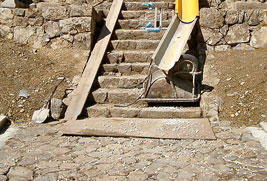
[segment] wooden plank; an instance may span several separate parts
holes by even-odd
[[[114,0],[106,20],[106,23],[102,29],[100,35],[96,44],[92,52],[88,62],[83,73],[80,81],[77,88],[75,89],[74,94],[72,97],[70,104],[67,109],[65,115],[65,120],[76,120],[81,113],[83,108],[91,89],[99,68],[100,66],[108,45],[117,20],[122,6],[123,0]]]
[[[124,137],[129,137],[152,138],[179,139],[216,139],[211,127],[208,119],[201,118],[193,119],[162,119],[140,118],[90,118],[82,120],[69,121],[62,126],[61,131],[65,134],[72,135],[95,136],[101,136]]]

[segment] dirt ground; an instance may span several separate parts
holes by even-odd
[[[10,120],[17,122],[29,122],[34,110],[40,109],[44,105],[50,94],[53,87],[58,83],[60,78],[65,77],[64,81],[59,87],[54,97],[61,98],[65,97],[65,89],[72,87],[71,81],[75,75],[80,74],[86,60],[87,51],[67,49],[54,50],[44,48],[36,52],[29,46],[18,44],[10,40],[0,39],[0,104],[0,113],[7,115]],[[218,52],[214,53],[214,58],[209,61],[213,68],[217,73],[220,81],[214,91],[222,98],[224,102],[220,115],[220,119],[229,120],[235,125],[239,126],[244,125],[248,126],[257,124],[262,121],[266,121],[267,95],[267,48],[250,51],[234,51]],[[20,89],[26,89],[30,95],[28,99],[18,97]]]
[[[44,48],[40,50],[34,50],[29,46],[16,43],[14,41],[0,38],[0,94],[0,113],[7,115],[10,120],[18,123],[27,122],[30,120],[34,111],[40,109],[45,104],[53,89],[64,76],[65,80],[59,85],[54,97],[59,98],[63,98],[65,95],[65,89],[70,88],[72,86],[71,82],[73,77],[80,73],[85,62],[88,51],[65,49],[56,50]],[[28,90],[29,98],[25,98],[19,97],[19,92],[23,89]]]
[[[218,86],[215,90],[218,96],[222,98],[224,102],[222,109],[219,114],[221,119],[228,120],[232,121],[232,124],[236,126],[247,125],[245,126],[255,125],[263,121],[266,121],[267,115],[267,48],[246,51],[234,51],[220,52],[214,53],[214,59],[210,62],[213,66],[214,70],[218,73],[218,77],[220,80]]]

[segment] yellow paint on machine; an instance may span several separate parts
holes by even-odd
[[[197,0],[176,0],[176,5],[175,10],[178,15],[179,19],[184,22],[188,23],[193,21],[196,17],[197,16],[199,16],[199,1]]]

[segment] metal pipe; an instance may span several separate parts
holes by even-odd
[[[154,24],[154,28],[157,28],[157,7],[155,7],[155,13]]]
[[[159,27],[162,28],[162,24],[163,14],[163,10],[164,9],[160,8],[160,18]]]

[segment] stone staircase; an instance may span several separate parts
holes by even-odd
[[[119,118],[156,118],[160,119],[167,118],[201,118],[201,108],[197,106],[195,107],[183,107],[175,105],[155,106],[151,106],[144,102],[139,102],[129,107],[114,107],[114,104],[126,104],[131,103],[144,91],[142,86],[132,89],[122,89],[121,87],[134,85],[140,82],[146,77],[153,53],[158,45],[166,30],[162,30],[161,32],[155,32],[149,33],[145,30],[140,30],[140,27],[144,27],[147,22],[151,21],[153,25],[154,15],[154,9],[150,10],[140,4],[143,2],[138,2],[130,0],[126,0],[122,10],[110,43],[106,58],[102,65],[100,73],[96,81],[94,90],[91,95],[87,109],[88,117],[103,117],[108,118],[112,117]],[[174,9],[174,4],[172,0],[162,2],[154,1],[153,6],[164,8],[163,13],[163,27],[167,28],[171,20],[172,16],[171,10]]]

